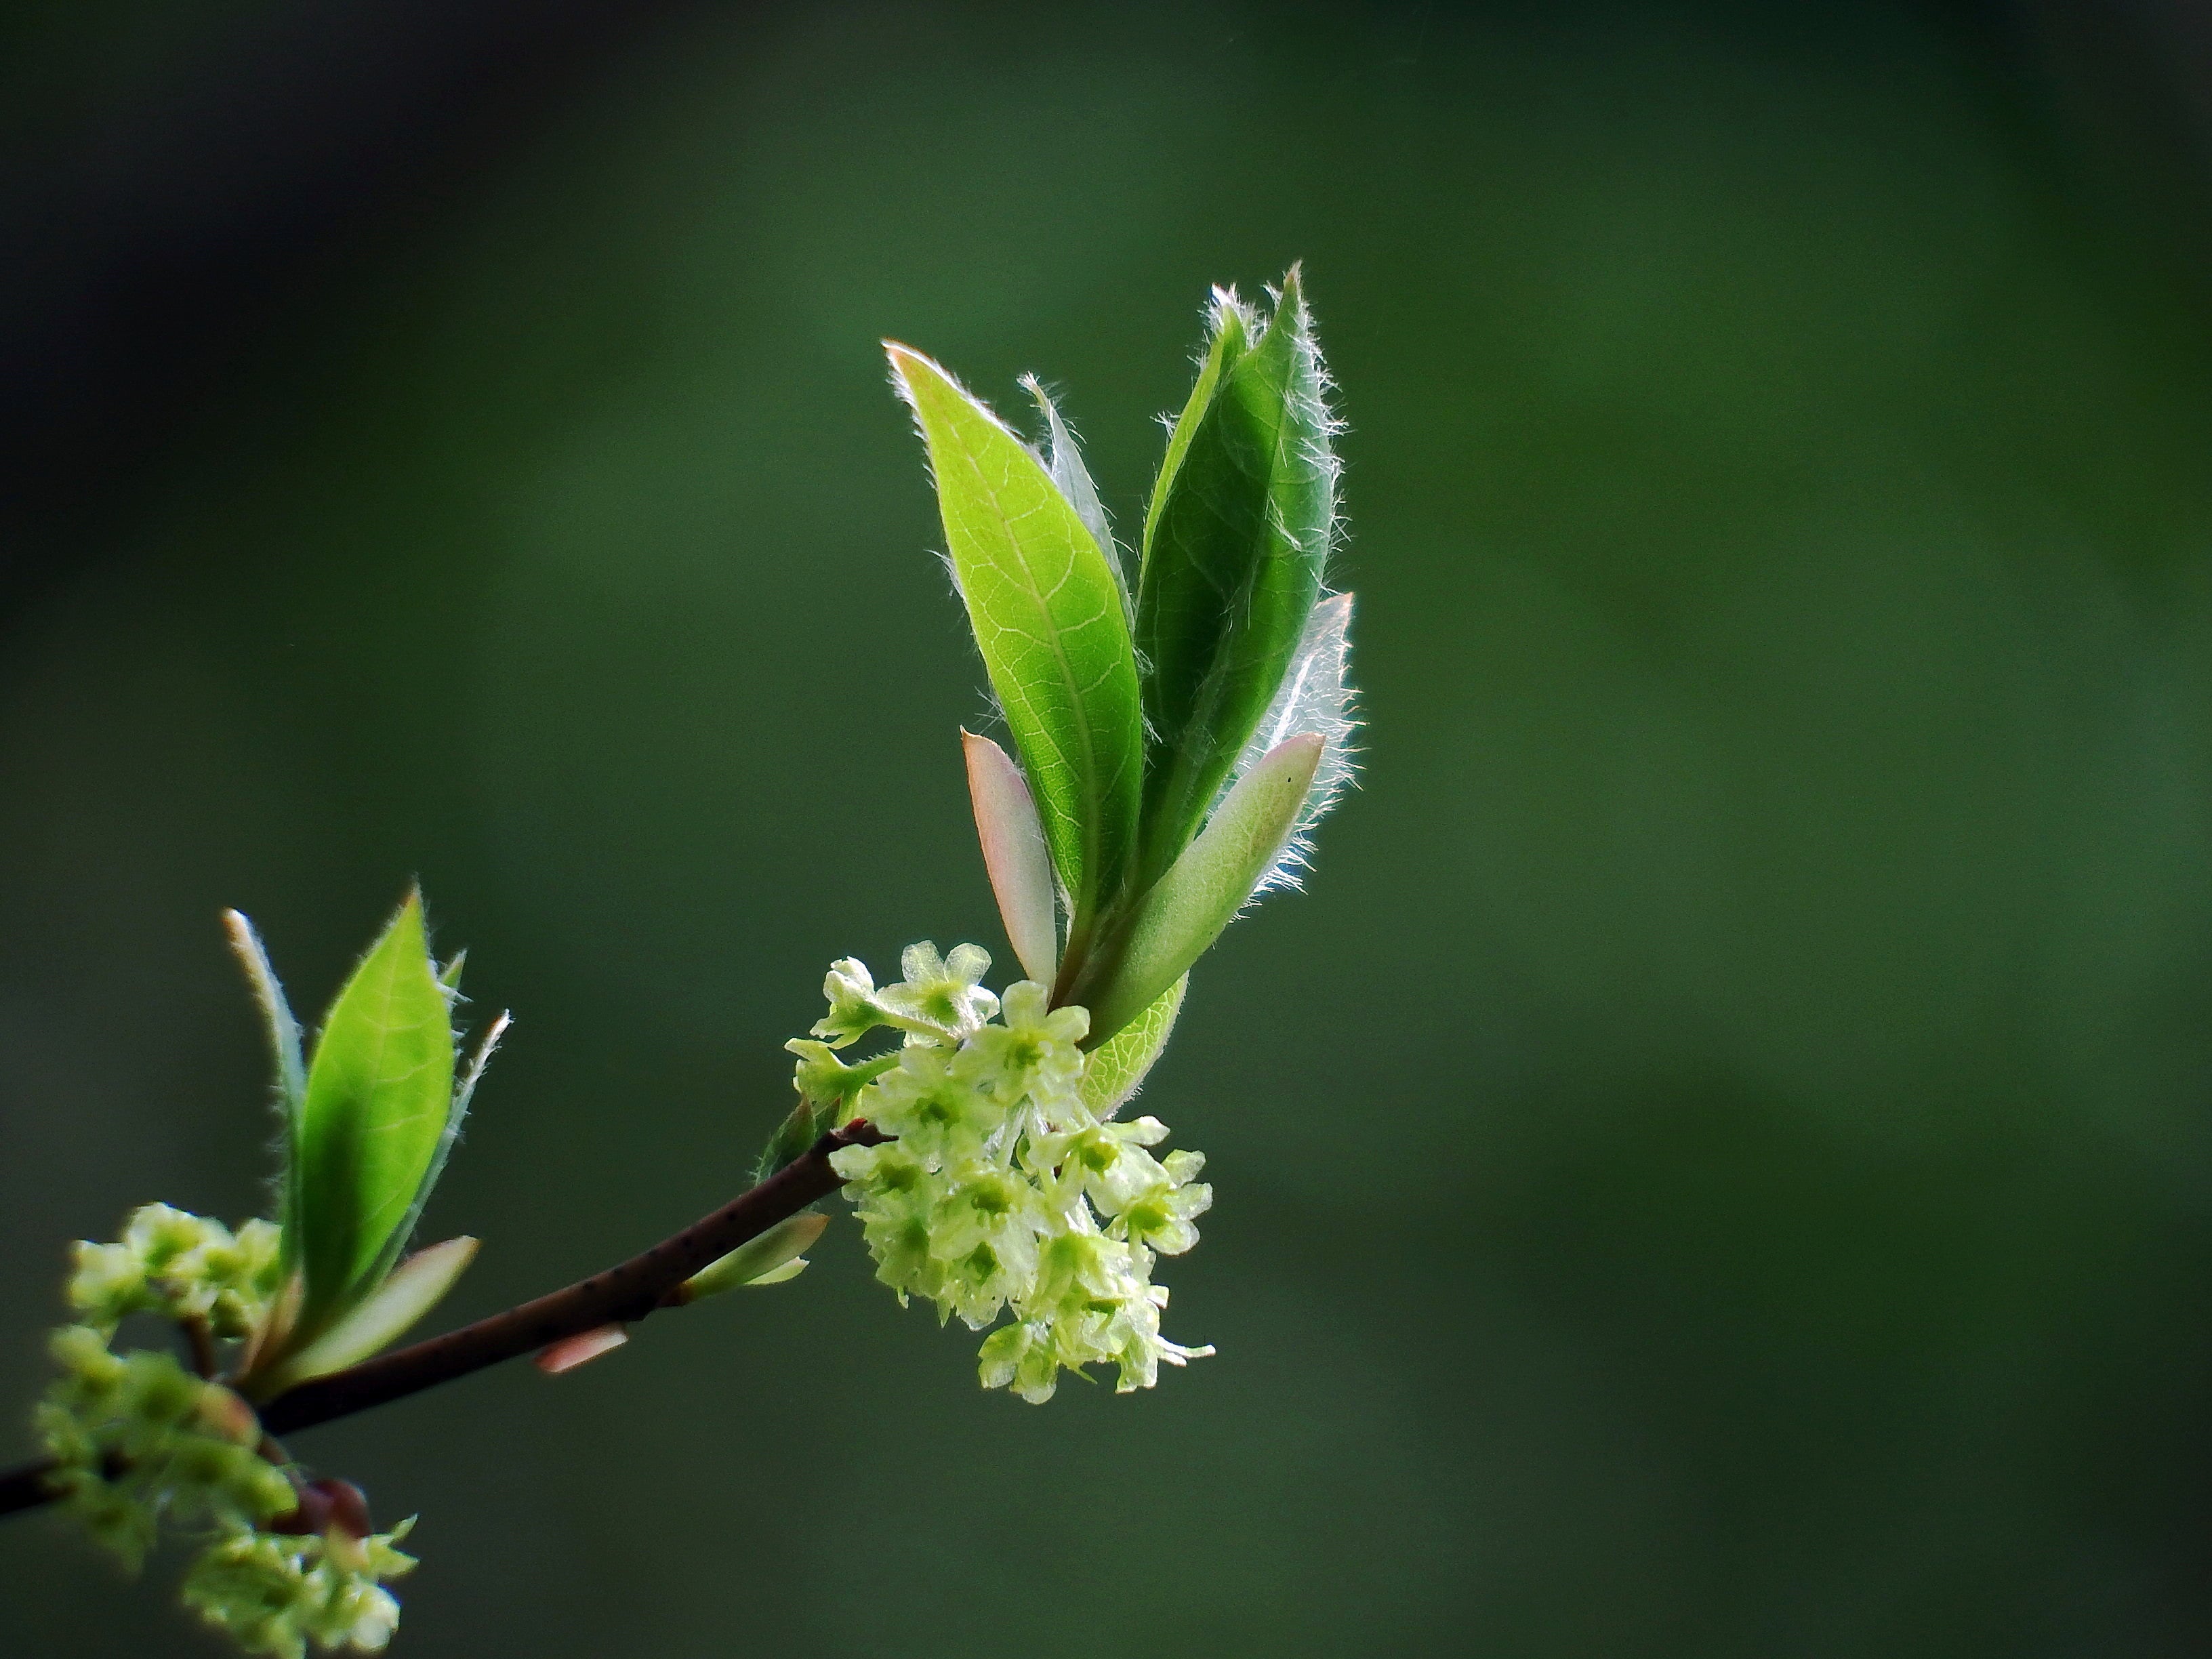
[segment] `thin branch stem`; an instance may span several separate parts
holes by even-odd
[[[216,1380],[220,1369],[220,1361],[215,1339],[208,1320],[204,1316],[191,1316],[179,1322],[186,1339],[192,1367],[198,1376],[206,1381]]]
[[[47,1486],[47,1478],[56,1467],[52,1459],[45,1459],[0,1474],[0,1516],[31,1510],[57,1499],[60,1495]]]
[[[886,1138],[864,1120],[823,1136],[805,1154],[714,1212],[635,1257],[567,1287],[474,1323],[294,1387],[260,1406],[258,1415],[269,1435],[284,1435],[396,1401],[608,1323],[636,1323],[660,1307],[668,1293],[708,1264],[836,1190],[841,1181],[828,1164],[830,1154],[844,1146],[878,1144]],[[54,1464],[49,1459],[0,1474],[0,1516],[34,1509],[61,1496],[47,1484]]]

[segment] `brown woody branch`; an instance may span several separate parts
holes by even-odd
[[[636,1322],[653,1312],[670,1293],[707,1265],[833,1192],[841,1182],[829,1164],[830,1154],[847,1146],[879,1144],[885,1137],[863,1120],[857,1120],[823,1137],[800,1158],[712,1213],[636,1256],[568,1286],[465,1327],[298,1385],[262,1405],[258,1416],[270,1435],[288,1434],[398,1400],[605,1325]],[[0,1474],[0,1516],[37,1508],[59,1496],[47,1483],[53,1466],[49,1459]]]

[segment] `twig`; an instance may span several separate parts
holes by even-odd
[[[27,1510],[56,1500],[60,1495],[46,1484],[57,1466],[53,1459],[46,1459],[0,1474],[0,1516]]]
[[[215,1340],[208,1319],[194,1315],[179,1322],[187,1340],[192,1368],[202,1380],[213,1381],[218,1375],[220,1362]]]
[[[841,1182],[828,1163],[831,1153],[845,1146],[879,1144],[886,1138],[865,1121],[858,1120],[821,1138],[806,1153],[715,1212],[627,1261],[550,1294],[455,1330],[296,1386],[262,1405],[258,1414],[268,1434],[284,1435],[398,1400],[610,1322],[635,1323],[653,1313],[670,1291],[711,1262],[834,1191]],[[61,1496],[46,1484],[55,1463],[46,1460],[0,1474],[0,1516],[34,1509]]]

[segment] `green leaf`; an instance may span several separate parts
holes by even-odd
[[[1021,382],[1039,406],[1047,423],[1048,447],[1046,459],[1048,476],[1080,518],[1105,556],[1128,619],[1133,621],[1133,605],[1108,516],[1076,443],[1049,394],[1036,376],[1028,374]]]
[[[898,386],[914,410],[928,449],[953,568],[993,688],[1015,741],[1061,884],[1069,895],[1071,945],[1085,935],[1098,908],[1118,895],[1133,854],[1144,764],[1136,665],[1115,575],[1097,541],[1035,453],[938,366],[905,346],[885,343]]]
[[[1135,1094],[1167,1044],[1185,997],[1188,975],[1183,975],[1163,994],[1107,1041],[1090,1052],[1079,1086],[1084,1104],[1099,1119],[1109,1119]]]
[[[1321,734],[1305,733],[1291,738],[1265,756],[1234,786],[1202,833],[1142,901],[1131,924],[1128,943],[1109,982],[1091,1004],[1093,1030],[1103,1047],[1165,994],[1221,933],[1273,865],[1289,840],[1314,781],[1325,743]]]
[[[1349,654],[1348,630],[1353,595],[1333,595],[1317,603],[1276,696],[1231,773],[1233,781],[1287,737],[1304,732],[1322,735],[1325,744],[1316,778],[1284,854],[1261,879],[1255,893],[1300,885],[1296,872],[1307,863],[1311,850],[1308,833],[1329,811],[1355,775],[1350,744],[1358,723],[1352,711],[1353,692],[1347,678]]]
[[[454,1093],[454,1045],[446,994],[429,957],[419,894],[411,894],[336,999],[315,1047],[291,1160],[304,1293],[296,1333],[309,1340],[374,1290],[405,1237],[400,1235],[451,1133]]]
[[[781,1282],[804,1270],[802,1255],[826,1229],[830,1217],[819,1212],[804,1212],[779,1222],[758,1236],[709,1264],[681,1285],[677,1299],[683,1304],[744,1285]]]
[[[1229,345],[1243,325],[1226,319],[1207,366],[1218,380],[1202,410],[1178,421],[1148,532],[1137,608],[1136,646],[1146,665],[1143,708],[1152,744],[1147,752],[1139,888],[1158,877],[1189,842],[1279,686],[1316,601],[1334,518],[1334,476],[1323,371],[1294,270],[1263,335],[1239,354]],[[1187,420],[1190,434],[1179,453],[1175,446]]]
[[[380,1281],[412,1237],[422,1214],[437,1185],[464,1122],[476,1090],[497,1046],[513,1023],[510,1014],[502,1012],[484,1031],[452,1093],[443,1129],[404,1218],[390,1234],[370,1276],[373,1281]],[[452,994],[462,958],[458,955],[440,977],[441,987]]]
[[[961,734],[975,818],[988,872],[1007,934],[1026,975],[1050,988],[1057,969],[1057,940],[1053,877],[1043,833],[1030,791],[1015,763],[994,742],[963,730]]]
[[[477,1239],[464,1236],[431,1246],[408,1257],[372,1292],[313,1340],[257,1382],[255,1394],[264,1400],[296,1384],[354,1365],[389,1346],[443,1300],[479,1249]]]
[[[1172,491],[1182,460],[1220,383],[1221,376],[1242,355],[1256,325],[1251,311],[1229,289],[1216,288],[1208,313],[1206,348],[1200,361],[1200,370],[1191,394],[1173,425],[1149,502],[1141,548],[1141,561],[1149,561],[1163,507]]]
[[[278,1107],[283,1123],[288,1160],[278,1205],[286,1274],[295,1266],[296,1218],[294,1208],[298,1185],[289,1165],[290,1149],[295,1148],[307,1089],[300,1028],[255,930],[243,913],[232,909],[224,911],[222,920],[233,950],[246,975],[263,1017],[271,1051]]]
[[[750,1288],[766,1287],[787,1282],[799,1277],[810,1265],[809,1258],[799,1256],[785,1261],[777,1267],[744,1282],[743,1287]]]

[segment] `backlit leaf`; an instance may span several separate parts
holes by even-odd
[[[292,1170],[304,1295],[297,1331],[309,1340],[371,1290],[404,1239],[398,1231],[416,1210],[418,1195],[450,1136],[454,1088],[454,1047],[447,997],[429,957],[419,895],[410,895],[336,999],[313,1050],[295,1142]]]
[[[1105,556],[1128,618],[1133,622],[1133,603],[1108,516],[1075,441],[1054,401],[1039,380],[1032,374],[1021,381],[1038,404],[1047,423],[1048,447],[1045,457],[1048,475],[1086,526]]]
[[[1150,498],[1141,548],[1143,557],[1149,559],[1163,507],[1173,489],[1184,456],[1219,386],[1222,375],[1244,351],[1256,326],[1252,313],[1231,289],[1214,289],[1207,316],[1207,342],[1193,391],[1171,428],[1164,458]]]
[[[1185,974],[1135,1018],[1089,1054],[1079,1087],[1084,1104],[1101,1120],[1111,1118],[1138,1091],[1170,1036],[1187,990],[1188,975]]]
[[[409,1330],[442,1300],[476,1256],[479,1241],[461,1236],[418,1251],[399,1264],[374,1292],[337,1320],[323,1334],[289,1357],[262,1382],[258,1391],[265,1398],[293,1385],[351,1366],[380,1352]]]
[[[1202,410],[1178,422],[1148,529],[1137,605],[1136,646],[1147,666],[1143,694],[1148,732],[1140,887],[1165,870],[1191,839],[1279,687],[1316,603],[1333,525],[1334,473],[1322,368],[1294,270],[1262,335],[1239,353],[1229,344],[1244,326],[1237,313],[1216,311],[1220,336],[1203,372],[1218,377]]]
[[[1324,738],[1324,748],[1316,778],[1284,854],[1261,881],[1257,891],[1297,884],[1296,872],[1307,855],[1306,832],[1329,811],[1354,775],[1350,743],[1357,724],[1351,711],[1353,693],[1348,680],[1349,629],[1353,598],[1350,593],[1332,596],[1317,603],[1273,702],[1231,772],[1231,782],[1241,777],[1280,742],[1298,732],[1316,732]]]
[[[296,1149],[307,1085],[301,1030],[256,931],[242,912],[225,910],[222,920],[232,947],[246,973],[263,1016],[272,1057],[276,1101],[283,1125],[287,1161],[278,1206],[287,1275],[296,1265],[297,1226],[294,1208],[297,1188],[291,1164]]]
[[[804,1212],[779,1222],[736,1249],[708,1264],[680,1287],[677,1300],[688,1303],[744,1285],[778,1282],[804,1269],[792,1266],[820,1236],[828,1224],[829,1216],[817,1212]]]
[[[465,1119],[476,1090],[496,1048],[513,1022],[510,1015],[503,1012],[495,1018],[480,1037],[453,1090],[443,1129],[404,1218],[388,1237],[370,1277],[371,1282],[382,1279],[411,1238],[422,1212],[435,1188]],[[458,956],[440,980],[451,996],[460,959]]]
[[[1082,933],[1101,904],[1118,892],[1133,855],[1142,776],[1142,742],[1135,663],[1115,577],[1097,541],[1038,458],[1012,432],[929,359],[897,344],[887,344],[896,382],[915,411],[929,452],[952,566],[987,671],[1030,785],[1057,873],[1072,902],[1071,935]]]
[[[1269,752],[1234,787],[1200,835],[1140,902],[1118,969],[1091,1006],[1093,1032],[1110,1039],[1122,1031],[1182,976],[1235,915],[1283,851],[1312,786],[1325,743],[1318,733],[1294,735]]]

